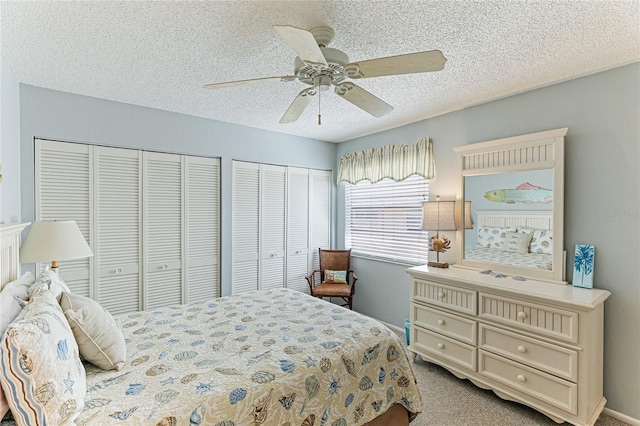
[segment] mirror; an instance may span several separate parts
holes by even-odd
[[[469,202],[473,229],[458,230],[458,266],[491,271],[498,273],[564,283],[563,216],[563,169],[564,139],[567,129],[549,131],[463,146],[455,149],[459,157],[460,171],[460,189],[457,200]],[[459,217],[466,213],[461,210]]]

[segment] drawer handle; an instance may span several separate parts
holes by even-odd
[[[440,299],[444,299],[445,295],[445,293],[443,292],[439,292],[438,294],[438,298]]]
[[[526,380],[525,376],[523,375],[518,375],[517,378],[517,380],[521,382],[525,382]]]
[[[527,351],[525,347],[520,345],[520,346],[517,347],[517,351],[521,353],[526,353]]]
[[[440,343],[438,343],[437,346],[438,349],[444,349],[444,344]]]
[[[165,265],[162,265],[161,269],[166,270],[168,269],[168,265],[167,264],[163,264]]]
[[[520,319],[524,319],[528,317],[527,316],[526,312],[522,311],[521,311],[517,313],[517,317]]]
[[[115,273],[118,274],[122,273],[122,268],[116,268]]]
[[[438,318],[437,323],[439,326],[443,326],[445,323],[445,321],[441,319],[439,319]]]

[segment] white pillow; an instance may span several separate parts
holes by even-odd
[[[507,228],[493,227],[479,226],[477,233],[477,247],[488,248],[494,248],[501,249],[507,232],[515,232],[517,228]]]
[[[532,236],[532,234],[520,232],[506,232],[503,245],[502,244],[501,250],[526,254],[529,250],[529,246]]]
[[[60,307],[50,291],[43,290],[33,295],[29,303],[14,322],[10,324],[0,344],[0,369],[2,376],[1,384],[15,420],[18,426],[51,424],[55,425],[72,424],[82,411],[86,392],[86,380],[85,371],[79,356],[78,348],[71,330]]]
[[[0,293],[0,338],[1,338],[8,326],[18,315],[21,311],[22,307],[20,303],[16,298],[26,302],[29,298],[29,289],[34,282],[34,275],[30,272],[26,272],[16,280],[9,283],[4,287]]]
[[[64,291],[68,293],[71,291],[67,285],[60,277],[57,273],[51,270],[47,270],[39,275],[32,287],[29,289],[29,293],[32,295],[38,292],[45,287],[49,289],[53,295],[55,299],[59,301],[61,296]]]
[[[60,305],[70,325],[79,348],[80,353],[85,360],[105,370],[120,370],[126,363],[126,343],[123,335],[110,313],[94,300],[86,297],[64,292],[60,299]]]

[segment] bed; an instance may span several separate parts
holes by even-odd
[[[75,424],[230,425],[405,425],[422,411],[422,403],[409,360],[398,337],[379,322],[325,301],[288,289],[249,292],[188,305],[173,306],[116,316],[115,320],[126,342],[126,364],[118,371],[105,371],[87,362],[83,363],[86,379],[86,392],[81,413],[75,420]],[[11,273],[3,276],[3,284],[17,277],[17,258],[5,259],[5,253],[16,253],[15,247],[6,251],[3,242],[3,265],[11,262]],[[1,424],[13,424],[10,419]]]
[[[553,223],[551,211],[500,211],[476,210],[477,218],[473,238],[467,238],[472,244],[465,244],[465,259],[495,263],[506,264],[523,267],[548,270],[552,269],[553,258],[552,253]],[[513,238],[511,246],[505,245],[505,238]],[[531,235],[528,239],[520,234]]]

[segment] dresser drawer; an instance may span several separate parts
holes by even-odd
[[[506,359],[480,349],[478,370],[480,374],[518,390],[546,403],[567,411],[573,414],[577,414],[577,385],[554,376]]]
[[[418,327],[414,327],[415,333],[415,339],[412,338],[412,345],[418,349],[427,353],[446,360],[476,372],[476,357],[477,349],[473,347],[436,333]]]
[[[477,340],[476,338],[477,322],[451,314],[414,303],[412,306],[413,311],[412,316],[416,325],[439,333],[458,340],[462,341],[471,345],[476,345]]]
[[[499,354],[533,367],[574,382],[577,381],[577,369],[578,355],[575,351],[532,339],[510,332],[482,324],[479,324],[480,348]]]
[[[488,319],[510,325],[574,343],[578,341],[578,313],[566,311],[553,308],[482,293],[480,293],[479,316]]]
[[[430,281],[414,278],[413,281],[413,292],[412,296],[414,300],[423,302],[471,315],[476,315],[477,311],[477,292],[472,290],[468,290],[450,286]]]

